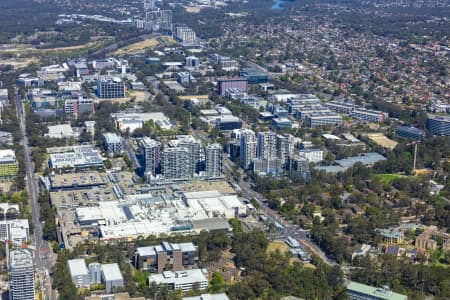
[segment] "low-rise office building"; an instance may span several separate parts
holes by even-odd
[[[122,139],[119,135],[112,133],[104,133],[103,135],[104,139],[103,141],[104,147],[106,151],[109,155],[113,155],[120,154],[122,151]]]
[[[102,281],[105,285],[105,289],[107,293],[123,290],[124,286],[124,280],[118,265],[117,263],[113,263],[109,264],[103,264],[102,267]]]
[[[415,127],[409,126],[399,126],[396,128],[396,132],[398,136],[406,138],[418,139],[422,139],[425,138],[426,135],[424,131]]]
[[[118,98],[124,98],[125,96],[125,85],[123,81],[119,78],[113,77],[115,78],[102,78],[97,80],[97,95],[98,97],[103,99]]]
[[[79,288],[89,288],[90,284],[90,278],[88,270],[86,263],[84,259],[71,259],[73,260],[68,260],[68,264],[69,270],[72,280],[73,283]]]
[[[13,150],[8,149],[6,150],[0,150],[0,178],[11,178],[16,176],[18,172],[19,168],[18,167],[18,163],[15,154]]]

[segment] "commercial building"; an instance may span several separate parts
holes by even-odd
[[[33,257],[31,250],[27,249],[14,249],[9,254],[9,282],[10,286],[9,299],[12,300],[35,300],[35,279]]]
[[[205,170],[207,178],[217,178],[222,176],[222,147],[220,144],[216,143],[215,144],[211,144],[206,147],[205,150]]]
[[[143,297],[130,297],[130,296],[127,292],[123,293],[105,294],[99,295],[87,296],[83,299],[86,300],[145,300],[145,298]]]
[[[225,96],[227,90],[230,89],[238,89],[243,92],[247,92],[248,90],[248,81],[246,78],[242,77],[236,77],[232,78],[217,78],[217,93],[221,96]]]
[[[197,211],[203,211],[209,218],[218,217],[218,216],[224,219],[229,219],[245,215],[247,214],[247,208],[239,199],[236,195],[225,195],[215,190],[210,191],[194,192],[186,192],[182,194],[182,199],[187,206]]]
[[[143,137],[141,141],[141,148],[143,153],[145,172],[150,173],[155,176],[160,166],[161,158],[161,143],[148,137]]]
[[[244,131],[246,132],[241,132],[240,143],[240,157],[241,165],[243,169],[249,169],[253,161],[256,157],[257,151],[257,142],[254,131],[248,130]]]
[[[378,288],[359,283],[355,282],[351,282],[347,287],[347,294],[351,300],[407,300],[407,296],[393,292],[392,292],[388,286],[383,286],[382,288]]]
[[[446,136],[450,136],[450,118],[449,116],[445,116],[428,114],[427,123],[427,128],[431,133],[435,135]]]
[[[308,160],[304,158],[300,157],[295,157],[292,162],[291,164],[292,166],[292,170],[298,178],[302,178],[306,181],[309,181],[311,177],[311,173],[309,165],[310,164]]]
[[[286,118],[274,118],[272,121],[272,125],[277,129],[292,128],[293,123],[292,122],[290,119]]]
[[[9,101],[8,94],[8,89],[0,89],[0,102],[7,102]]]
[[[172,148],[167,148],[163,151],[162,156],[162,173],[165,179],[181,180],[185,180],[191,177],[191,171],[192,162],[190,159],[190,154],[187,148],[181,147],[174,147]]]
[[[250,84],[254,84],[267,83],[269,79],[269,77],[267,73],[263,72],[258,69],[254,68],[243,68],[239,70],[239,75],[246,78]]]
[[[103,99],[120,98],[124,98],[125,96],[125,85],[123,81],[119,78],[116,77],[112,78],[102,78],[97,80],[97,95],[98,97]]]
[[[8,241],[12,242],[15,245],[22,245],[27,243],[29,239],[29,223],[27,219],[22,219],[6,220],[0,219],[0,240],[5,242]]]
[[[313,128],[319,126],[324,126],[329,125],[334,126],[338,126],[342,124],[342,117],[337,114],[333,112],[314,112],[309,114],[306,118],[308,127]]]
[[[66,99],[64,103],[64,113],[67,115],[72,115],[76,117],[78,117],[83,114],[91,114],[95,112],[94,103],[95,102],[91,99],[85,99],[81,97],[77,99]]]
[[[14,151],[9,149],[5,149],[7,150],[0,150],[0,178],[11,178],[16,176],[18,172],[18,164]]]
[[[186,71],[182,72],[177,73],[177,82],[183,85],[188,85],[196,82],[196,81],[195,77],[189,72]]]
[[[122,140],[121,136],[118,135],[113,133],[104,133],[103,136],[104,137],[103,142],[104,147],[108,155],[113,155],[120,154],[122,151]]]
[[[106,264],[102,264],[95,262],[90,264],[86,267],[85,259],[80,258],[68,260],[68,264],[69,270],[73,283],[79,288],[89,288],[93,284],[98,284],[102,283],[105,285],[105,289],[107,293],[116,292],[122,290],[124,287],[124,281],[118,265],[117,263]]]
[[[191,270],[187,270],[174,272],[170,271],[165,271],[161,274],[157,274],[149,275],[148,281],[150,286],[153,282],[157,285],[168,285],[169,289],[176,290],[180,289],[184,292],[190,291],[194,289],[203,290],[207,289],[208,286],[207,271],[202,269],[195,269]]]
[[[68,264],[69,270],[72,280],[76,287],[81,288],[89,288],[91,283],[88,268],[87,269],[86,263],[84,259],[70,259],[72,260],[68,260]]]
[[[191,269],[197,265],[198,258],[198,247],[191,243],[170,243],[164,241],[159,245],[144,247],[138,247],[134,254],[134,265],[136,269],[143,271],[162,273],[164,271],[172,270],[175,271],[180,271],[186,268],[190,268]]]
[[[199,296],[185,297],[182,298],[182,300],[229,300],[229,297],[224,293],[220,293],[218,294],[203,294]]]
[[[91,146],[74,146],[63,149],[68,151],[55,153],[50,154],[50,159],[49,163],[50,167],[54,169],[70,168],[89,169],[87,168],[103,167],[103,161],[99,151],[95,149]]]
[[[188,67],[196,67],[200,65],[200,62],[198,58],[194,56],[187,56],[185,59],[185,66]]]
[[[406,138],[417,139],[421,139],[425,138],[426,135],[424,131],[415,127],[409,126],[399,126],[396,128],[396,132],[398,136]]]
[[[35,109],[42,108],[47,108],[56,107],[58,102],[57,95],[56,91],[48,89],[36,88],[32,88],[34,89],[29,90],[27,94],[27,99],[31,102],[31,106]]]
[[[238,117],[230,115],[221,115],[220,117],[216,119],[216,127],[218,130],[225,131],[231,130],[238,129],[242,128],[242,124],[243,124],[242,120]]]
[[[375,152],[368,152],[370,153],[365,153],[361,155],[357,156],[350,157],[338,160],[335,161],[336,165],[328,166],[316,166],[315,169],[319,170],[323,170],[330,173],[335,173],[342,172],[353,166],[354,164],[358,163],[362,163],[362,164],[370,167],[377,162],[382,161],[387,159],[380,154]]]
[[[48,133],[45,134],[45,136],[52,138],[60,139],[65,138],[70,139],[74,139],[78,138],[79,134],[79,133],[74,131],[70,124],[59,124],[61,125],[48,126]]]
[[[106,292],[108,293],[115,292],[123,290],[124,286],[124,280],[118,265],[117,263],[113,263],[109,264],[102,264],[102,282],[104,283]]]

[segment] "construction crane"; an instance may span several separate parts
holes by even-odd
[[[419,146],[416,146],[422,142],[419,140],[417,140],[407,144],[407,146],[415,145],[414,146],[414,150],[413,167],[413,174],[415,174],[416,170],[417,153],[417,147]]]

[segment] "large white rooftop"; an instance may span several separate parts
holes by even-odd
[[[89,275],[88,270],[84,259],[71,259],[73,260],[68,260],[69,271],[70,271],[72,277],[78,276]]]
[[[102,268],[103,276],[105,279],[105,281],[110,281],[123,280],[123,276],[122,276],[121,272],[117,263],[113,263],[109,264],[102,264]]]

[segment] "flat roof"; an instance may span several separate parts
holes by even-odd
[[[366,295],[370,295],[371,297],[375,297],[379,299],[394,300],[406,300],[408,296],[393,292],[386,286],[382,288],[378,288],[363,284],[355,282],[351,282],[347,287],[347,290],[359,293]]]
[[[215,230],[230,230],[231,228],[227,221],[227,220],[220,218],[211,218],[207,219],[195,220],[191,221],[195,229],[214,231]]]
[[[117,263],[113,263],[109,264],[103,264],[102,266],[102,270],[105,281],[112,281],[119,280],[123,280],[123,276],[122,276],[121,272]]]
[[[220,293],[218,294],[203,294],[198,296],[188,297],[183,297],[182,300],[229,300],[229,297],[224,293]]]
[[[84,259],[78,258],[80,259],[76,259],[68,260],[68,264],[71,276],[78,276],[89,275],[88,270]]]

